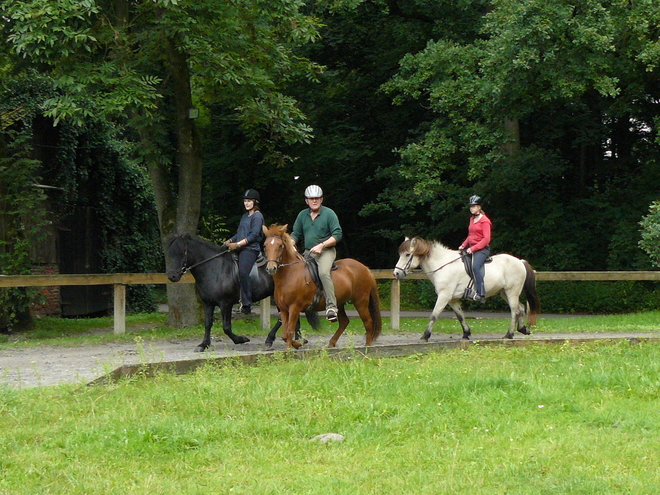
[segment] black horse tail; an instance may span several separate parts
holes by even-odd
[[[372,324],[371,339],[376,340],[382,332],[382,321],[380,309],[380,303],[378,291],[378,286],[376,280],[372,274],[372,286],[369,301],[369,312],[372,319]]]
[[[308,321],[310,325],[314,330],[318,330],[320,326],[320,320],[317,312],[315,311],[306,311],[305,313],[307,321]]]
[[[536,317],[540,312],[540,302],[536,288],[536,277],[535,272],[531,266],[526,260],[522,260],[526,270],[526,276],[524,286],[525,295],[527,299],[528,311],[528,321],[529,325],[536,325]]]

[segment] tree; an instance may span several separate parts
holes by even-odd
[[[141,144],[142,157],[149,171],[156,199],[162,242],[172,233],[194,233],[198,227],[202,186],[202,150],[192,109],[198,107],[202,113],[209,102],[222,101],[231,106],[233,116],[265,160],[281,164],[286,158],[277,148],[278,143],[290,144],[310,140],[310,131],[295,101],[280,92],[283,81],[299,73],[313,79],[320,68],[295,55],[294,49],[299,45],[317,39],[317,27],[314,19],[301,13],[302,2],[297,0],[236,2],[157,0],[64,0],[44,3],[40,0],[7,0],[0,6],[9,43],[26,62],[49,75],[58,94],[43,102],[44,113],[58,121],[64,119],[80,123],[92,115],[101,115],[128,124]],[[193,299],[185,286],[168,286],[171,323],[194,323],[199,313],[189,310]],[[183,321],[187,315],[194,315],[193,321]]]
[[[589,0],[556,2],[501,0],[493,2],[479,23],[479,34],[470,40],[445,37],[429,42],[423,51],[403,57],[399,73],[384,86],[400,104],[418,100],[433,110],[433,118],[420,127],[420,138],[400,149],[401,167],[381,201],[391,207],[414,209],[427,204],[427,231],[451,237],[456,218],[465,216],[463,204],[471,191],[484,195],[496,219],[496,248],[515,252],[536,262],[537,267],[561,269],[621,269],[645,266],[630,233],[656,192],[653,185],[659,175],[656,107],[660,92],[657,75],[657,28],[660,16],[652,1],[624,2]],[[401,194],[401,189],[415,194]]]

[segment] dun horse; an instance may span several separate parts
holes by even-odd
[[[170,281],[178,282],[186,271],[190,271],[195,279],[195,284],[205,309],[205,333],[203,341],[196,347],[195,352],[205,351],[211,344],[211,331],[214,319],[213,314],[216,306],[220,308],[223,330],[235,345],[251,341],[247,336],[233,334],[232,329],[231,311],[233,305],[239,302],[240,291],[237,266],[224,246],[219,246],[195,236],[184,234],[171,236],[167,244],[168,254],[171,260],[167,275]],[[254,302],[273,295],[274,285],[272,277],[266,272],[265,267],[254,267],[250,276],[252,284]],[[280,326],[279,321],[269,333],[265,345],[270,347]],[[318,327],[318,314],[309,312],[306,317],[313,328]],[[299,332],[299,324],[295,331]]]
[[[315,302],[317,289],[316,285],[312,282],[307,262],[296,250],[292,239],[287,232],[287,226],[272,225],[263,228],[265,235],[264,248],[267,259],[267,270],[273,277],[275,285],[274,297],[281,314],[283,328],[282,337],[287,343],[287,347],[299,348],[302,344],[294,339],[294,330],[301,311],[323,310],[325,306],[325,296]],[[338,267],[332,274],[337,299],[339,327],[329,342],[329,347],[334,347],[350,321],[343,306],[349,301],[353,303],[363,322],[366,332],[366,346],[371,345],[380,334],[382,325],[376,280],[370,270],[364,265],[353,259],[341,259],[336,262]]]
[[[402,279],[412,270],[419,267],[426,273],[435,288],[437,300],[422,340],[428,341],[436,320],[447,304],[452,308],[463,330],[463,339],[469,339],[471,331],[465,320],[460,301],[470,280],[458,251],[452,250],[437,242],[430,242],[418,237],[406,238],[399,248],[399,259],[394,270],[394,276],[398,279]],[[520,294],[524,290],[529,308],[528,321],[529,326],[536,324],[536,316],[540,310],[540,306],[535,283],[535,273],[527,262],[507,254],[493,255],[492,262],[485,264],[485,278],[486,298],[500,293],[508,303],[511,311],[511,321],[509,329],[504,338],[512,339],[515,330],[526,335],[531,334],[524,323],[526,308],[519,301]]]

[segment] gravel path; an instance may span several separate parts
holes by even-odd
[[[16,350],[0,350],[0,384],[19,389],[55,385],[63,383],[88,383],[122,366],[164,362],[170,362],[265,353],[284,350],[284,342],[278,339],[271,350],[266,350],[263,345],[265,338],[265,331],[263,335],[250,336],[252,341],[246,344],[234,345],[227,339],[216,341],[210,351],[203,353],[192,352],[201,341],[201,337],[189,340],[174,340],[150,342],[118,343],[79,347],[58,347],[42,345]],[[602,339],[660,339],[660,331],[647,333],[543,334],[528,336],[516,335],[514,341],[522,340],[535,341]],[[395,346],[421,344],[417,334],[383,334],[377,342],[376,346]],[[344,336],[339,340],[339,347],[358,347],[364,345],[364,333]],[[308,336],[309,342],[303,349],[322,349],[327,343],[329,336]],[[453,334],[433,334],[431,343],[461,341],[461,332]],[[487,341],[492,340],[501,341],[502,334],[473,334],[473,340]],[[489,315],[494,318],[502,315]]]

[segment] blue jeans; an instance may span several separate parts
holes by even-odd
[[[250,273],[258,255],[257,250],[242,248],[238,254],[238,268],[239,272],[240,296],[241,302],[243,306],[251,306],[252,302],[252,287],[250,277]]]
[[[486,293],[484,281],[485,271],[484,264],[486,260],[490,255],[490,251],[489,246],[478,251],[472,253],[472,268],[474,276],[475,288],[476,293],[480,296],[485,297]]]

